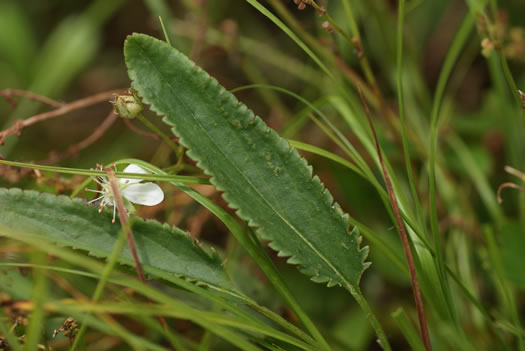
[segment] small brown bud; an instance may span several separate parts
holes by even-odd
[[[364,57],[364,52],[362,44],[359,38],[357,37],[352,37],[352,43],[358,57],[360,59]]]
[[[72,317],[68,317],[61,327],[55,330],[53,334],[53,338],[54,338],[59,334],[57,333],[63,332],[63,335],[71,338],[75,336],[78,332],[79,330],[79,325],[77,321],[73,318]]]
[[[327,21],[324,21],[322,24],[323,29],[325,29],[328,33],[332,33],[334,29],[332,25]]]
[[[306,8],[306,4],[303,2],[302,2],[298,4],[298,9],[300,10],[304,10]]]

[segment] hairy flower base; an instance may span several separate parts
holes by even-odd
[[[145,183],[140,183],[143,179],[136,179],[120,178],[119,183],[120,191],[123,197],[125,207],[129,214],[135,212],[132,203],[149,206],[153,206],[158,204],[163,201],[164,197],[163,191],[157,184],[149,182]],[[108,178],[103,176],[97,177],[90,177],[100,186],[101,190],[86,189],[86,190],[100,194],[100,196],[88,202],[88,205],[99,201],[99,212],[100,214],[106,205],[113,206],[113,217],[112,222],[115,223],[116,211],[116,206],[115,195]],[[137,165],[131,164],[124,169],[124,173],[139,173],[145,174],[149,173]],[[103,170],[102,165],[97,165],[97,170]]]

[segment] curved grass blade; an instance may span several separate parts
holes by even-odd
[[[167,295],[157,288],[146,285],[134,278],[130,277],[126,274],[113,271],[111,279],[113,283],[131,288],[138,293],[155,301],[161,304],[167,305],[185,314],[184,318],[192,321],[211,331],[220,337],[238,346],[242,350],[248,349],[249,350],[259,351],[259,348],[252,347],[245,338],[229,328],[225,328],[209,321],[204,320],[199,313],[195,313],[195,309]],[[58,257],[73,264],[80,266],[92,272],[98,273],[103,270],[103,265],[99,262],[93,259],[65,249],[51,243],[40,235],[16,230],[4,225],[0,224],[0,233],[4,236],[18,241],[54,256]],[[165,350],[164,346],[159,346],[146,340],[142,337],[138,336],[117,323],[104,324],[105,327],[99,329],[103,332],[116,335],[125,340],[132,345],[146,343],[149,348],[138,348],[141,350]],[[88,317],[86,322],[97,329],[100,324],[98,319]],[[67,315],[71,315],[70,311],[62,310]],[[242,344],[250,348],[242,348]],[[74,317],[80,320],[80,315]]]
[[[358,291],[359,280],[368,263],[364,262],[368,248],[359,248],[360,236],[356,233],[348,233],[348,219],[317,177],[312,177],[312,170],[293,148],[216,81],[182,54],[161,41],[142,34],[135,34],[127,39],[124,51],[129,74],[134,88],[153,111],[165,116],[164,121],[174,127],[173,132],[180,137],[180,143],[189,149],[188,154],[211,177],[211,183],[224,192],[224,198],[250,226],[257,228],[257,233],[264,239],[270,240],[270,246],[282,256],[289,257],[288,262],[299,265],[300,270],[317,282],[326,282],[328,286],[341,285],[354,294]]]

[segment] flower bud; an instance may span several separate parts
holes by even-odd
[[[482,55],[488,58],[494,50],[495,49],[495,45],[493,41],[488,38],[484,38],[481,43],[482,51]]]
[[[141,103],[132,95],[116,95],[113,102],[113,106],[115,113],[121,117],[126,118],[133,119],[142,111],[143,107]]]

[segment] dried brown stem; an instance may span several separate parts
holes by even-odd
[[[21,130],[34,124],[53,118],[64,115],[75,110],[82,109],[95,104],[110,100],[114,94],[124,93],[124,90],[114,90],[93,95],[86,98],[80,99],[70,103],[61,105],[54,110],[38,114],[24,120],[19,120],[15,121],[13,127],[0,132],[0,145],[4,143],[5,138],[10,135],[15,135],[19,136],[21,134]]]
[[[504,167],[504,170],[508,173],[517,177],[523,181],[525,181],[525,174],[522,172],[508,165]]]
[[[147,132],[140,129],[135,126],[132,122],[132,121],[126,118],[123,119],[126,125],[130,130],[139,135],[147,137],[155,140],[159,140],[160,138],[161,137],[156,134]]]
[[[86,148],[101,138],[103,135],[109,128],[119,117],[112,111],[111,111],[93,133],[83,140],[76,145],[70,146],[70,150],[74,149],[77,152]]]
[[[137,270],[137,273],[141,282],[145,284],[148,284],[137,253],[136,246],[133,234],[130,225],[128,221],[128,217],[127,212],[124,205],[123,200],[115,173],[113,169],[107,168],[105,170],[111,185],[112,191],[114,196],[115,204],[114,204],[117,208],[122,229],[126,232],[128,246]],[[166,322],[162,316],[156,316],[165,329],[167,329],[167,325]]]
[[[359,86],[358,87],[358,91],[371,129],[382,170],[391,203],[407,260],[416,307],[422,336],[423,342],[427,351],[431,351],[432,349],[428,332],[428,329],[425,317],[424,308],[419,287],[419,283],[417,278],[415,266],[404,224],[400,212],[397,201],[388,172],[384,163],[381,149],[366,101]]]
[[[40,102],[56,108],[60,107],[64,105],[64,103],[51,99],[47,97],[36,94],[28,91],[16,89],[5,89],[0,91],[0,96],[5,97],[12,106],[12,107],[16,107],[16,102],[13,98],[14,96],[27,98],[27,99]]]
[[[499,186],[497,192],[497,200],[500,205],[503,201],[503,199],[501,197],[501,193],[503,189],[507,188],[511,188],[516,189],[524,193],[525,193],[525,188],[522,187],[514,183],[508,182],[506,183],[504,183]]]
[[[129,249],[136,266],[138,276],[140,280],[144,283],[146,283],[146,279],[141,265],[137,254],[136,247],[132,231],[128,221],[128,217],[127,212],[124,205],[118,182],[113,169],[107,168],[105,170],[109,179],[113,194],[118,213],[122,228],[126,233],[128,244]]]
[[[49,159],[39,163],[44,164],[51,164],[59,162],[78,153],[79,151],[83,150],[101,138],[105,132],[109,129],[118,118],[118,117],[112,110],[104,120],[95,130],[93,133],[78,143],[70,146],[67,151],[59,154],[55,153],[51,153]]]

